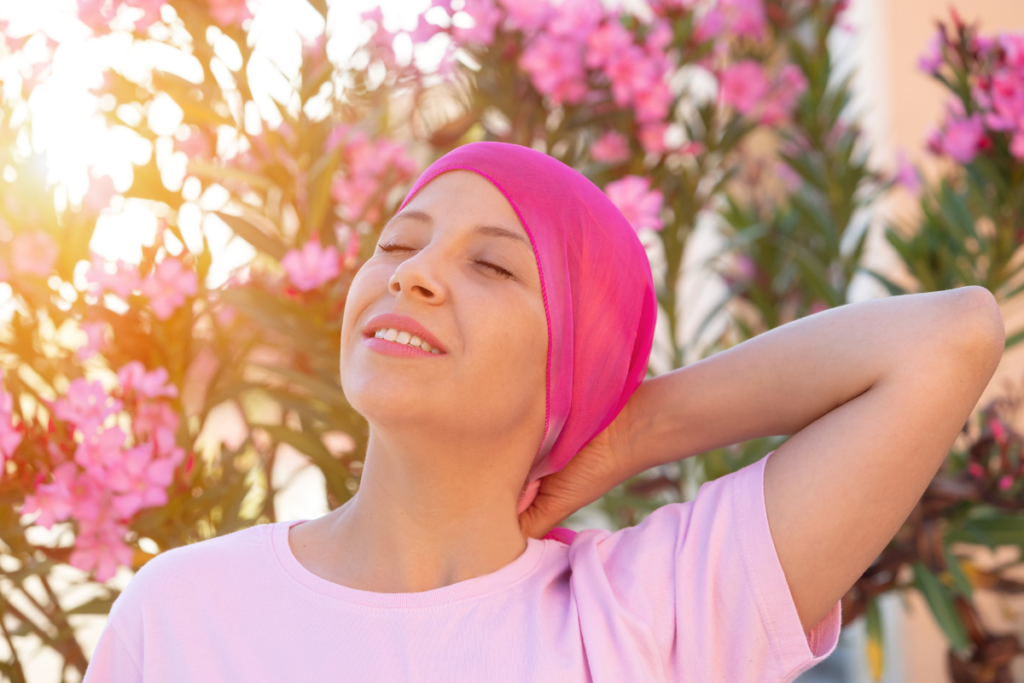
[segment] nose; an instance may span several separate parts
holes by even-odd
[[[446,299],[446,291],[444,286],[438,278],[436,264],[432,263],[432,256],[424,249],[414,256],[399,264],[388,283],[388,290],[395,297],[403,296],[411,298],[422,303],[437,305],[444,303]]]

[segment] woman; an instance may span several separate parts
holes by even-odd
[[[371,435],[359,493],[344,506],[316,520],[262,525],[163,553],[143,567],[115,603],[85,681],[593,681],[788,682],[835,650],[841,621],[839,600],[901,526],[941,463],[999,362],[1005,334],[998,308],[989,292],[977,287],[851,304],[796,321],[685,368],[643,382],[656,318],[650,270],[636,235],[600,190],[575,171],[538,151],[500,143],[474,143],[443,156],[421,175],[350,287],[341,334],[341,380],[347,398],[370,423]],[[701,487],[694,502],[662,506],[632,529],[572,532],[553,525],[639,471],[742,440],[773,434],[794,435],[766,458]]]

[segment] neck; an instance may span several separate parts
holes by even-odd
[[[493,436],[484,442],[473,439],[431,439],[423,435],[373,430],[357,496],[325,518],[326,549],[334,557],[329,562],[338,583],[363,590],[391,593],[431,590],[496,571],[521,556],[528,544],[519,524],[516,506],[520,490],[533,455],[526,439],[507,439],[504,446],[496,446]]]

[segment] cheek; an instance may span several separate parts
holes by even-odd
[[[392,273],[378,264],[365,264],[355,275],[348,291],[343,313],[341,335],[341,362],[343,366],[346,357],[351,353],[353,341],[359,342],[361,335],[359,327],[360,318],[365,310],[376,301],[387,294],[387,285]]]

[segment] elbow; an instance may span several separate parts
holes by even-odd
[[[955,333],[966,346],[964,350],[972,359],[989,370],[989,376],[994,373],[1002,356],[1005,346],[1005,326],[998,302],[991,292],[984,287],[974,285],[957,288],[958,309],[954,321]]]

